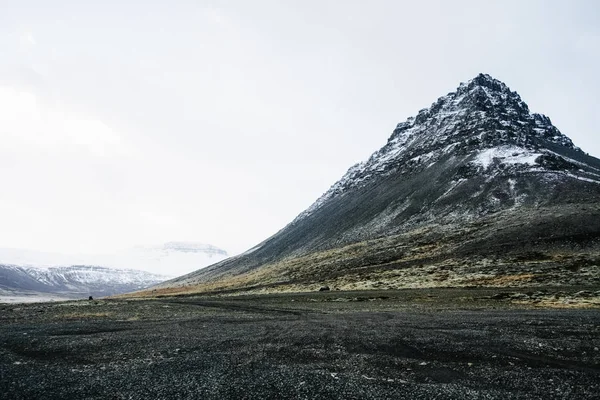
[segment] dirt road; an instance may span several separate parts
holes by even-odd
[[[137,301],[108,300],[0,306],[0,399],[237,399],[326,398],[361,399],[471,399],[587,399],[600,398],[600,312],[596,309],[542,309],[508,300],[491,290],[442,290],[314,293],[310,294],[220,298],[171,298]]]

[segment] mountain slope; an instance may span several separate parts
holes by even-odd
[[[600,160],[585,154],[554,126],[548,117],[531,113],[518,94],[488,75],[481,74],[397,126],[386,144],[365,162],[355,165],[315,203],[279,232],[247,252],[159,286],[164,292],[254,289],[275,290],[298,290],[313,289],[324,283],[337,288],[528,284],[598,282],[597,264],[600,259]]]

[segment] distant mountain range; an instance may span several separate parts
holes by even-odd
[[[129,292],[146,288],[165,280],[168,277],[137,270],[118,269],[94,266],[75,265],[66,267],[52,267],[46,268],[26,267],[10,265],[0,265],[0,302],[3,296],[35,297],[44,294],[50,294],[58,297],[71,298],[81,298],[105,296]]]
[[[76,256],[17,249],[0,249],[0,301],[9,297],[15,299],[31,299],[52,297],[57,298],[78,298],[90,296],[105,296],[143,289],[156,284],[176,275],[198,269],[227,258],[227,252],[212,245],[186,242],[170,242],[156,246],[141,246],[109,255],[80,255]]]
[[[385,145],[366,161],[354,166],[310,207],[280,231],[245,253],[159,285],[165,293],[250,290],[255,291],[315,290],[324,285],[338,289],[356,289],[449,286],[491,286],[568,284],[598,284],[600,278],[600,160],[585,153],[555,127],[547,116],[530,112],[526,103],[503,83],[485,74],[480,74],[397,126]]]

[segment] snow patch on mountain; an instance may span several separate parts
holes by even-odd
[[[506,164],[514,165],[519,164],[528,165],[532,166],[536,165],[535,160],[543,153],[536,152],[526,149],[513,146],[500,146],[497,147],[486,149],[480,152],[476,157],[474,161],[485,169],[486,169],[496,161]]]
[[[570,178],[578,180],[587,182],[600,184],[600,180],[580,176],[565,172],[561,172],[561,175],[566,176]]]

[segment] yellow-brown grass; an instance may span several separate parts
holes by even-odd
[[[499,276],[487,277],[483,277],[477,278],[467,281],[467,283],[472,285],[487,286],[508,286],[516,284],[521,284],[527,282],[531,282],[536,275],[528,273],[530,274],[501,275]]]

